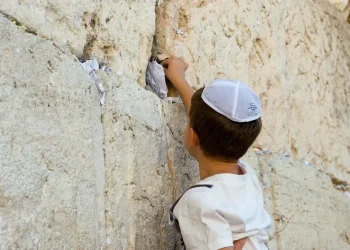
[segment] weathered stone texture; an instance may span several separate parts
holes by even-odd
[[[161,57],[174,52],[190,61],[188,79],[195,89],[218,77],[239,79],[254,87],[260,95],[264,109],[264,131],[256,145],[270,148],[278,153],[257,156],[252,150],[245,158],[256,170],[264,188],[266,204],[274,219],[270,243],[271,249],[349,249],[350,227],[349,200],[343,193],[333,188],[329,177],[324,170],[334,173],[340,179],[349,180],[350,117],[349,112],[349,79],[350,51],[348,26],[340,22],[336,10],[325,1],[248,1],[238,0],[196,1],[150,0],[124,1],[28,1],[24,0],[12,1],[0,0],[0,12],[6,14],[6,18],[0,15],[0,249],[173,249],[178,247],[178,237],[174,229],[168,225],[168,210],[173,201],[186,189],[198,180],[198,166],[183,147],[183,130],[187,121],[183,106],[162,101],[154,94],[144,89],[144,74],[155,34],[155,48]],[[112,67],[112,73],[97,72],[106,90],[106,104],[100,107],[98,90],[76,60],[93,58]],[[311,160],[317,168],[311,168],[297,160]],[[292,153],[290,159],[280,156],[285,150]],[[175,34],[179,27],[185,34]]]
[[[176,240],[175,231],[168,226],[168,210],[172,203],[183,189],[193,183],[193,178],[197,172],[197,168],[189,158],[183,147],[181,140],[181,131],[185,124],[185,116],[182,107],[174,107],[166,103],[162,103],[156,95],[142,88],[127,78],[119,77],[107,78],[107,90],[109,94],[103,113],[103,122],[105,134],[106,193],[106,215],[107,237],[111,242],[111,249],[172,249]],[[163,116],[163,109],[167,113],[176,108],[177,119],[170,120]]]
[[[68,55],[63,54],[52,43],[34,35],[22,32],[12,23],[0,14],[0,180],[0,249],[78,249],[99,248],[99,230],[103,226],[99,224],[101,207],[97,203],[97,185],[104,185],[95,179],[95,170],[104,171],[94,152],[96,146],[102,138],[97,138],[92,131],[100,122],[97,91],[82,68]]]
[[[273,225],[270,231],[270,238],[269,246],[271,250],[294,249],[318,249],[322,250],[333,249],[338,249],[345,250],[350,248],[350,211],[349,200],[344,193],[333,188],[329,176],[313,168],[276,154],[265,156],[258,156],[256,169],[259,174],[262,185],[264,187],[265,203],[274,220]]]
[[[0,0],[0,13],[5,13],[14,18],[20,23],[29,29],[28,30],[55,42],[59,46],[69,48],[77,57],[85,60],[95,57],[101,62],[108,64],[117,72],[121,74],[125,74],[144,85],[144,80],[143,76],[150,56],[155,26],[155,11],[155,0],[122,1],[116,0],[91,1],[87,0],[69,1],[70,0],[57,1],[53,0],[45,1],[38,1],[16,0],[12,1],[4,0]]]
[[[337,8],[342,11],[346,9],[346,8],[349,4],[349,0],[329,0],[329,2],[335,6]]]
[[[335,8],[324,1],[244,1],[240,0],[200,1],[184,1],[163,0],[157,8],[157,49],[161,57],[175,53],[186,58],[189,62],[188,79],[191,85],[198,88],[216,78],[231,78],[243,81],[253,87],[260,96],[263,108],[264,128],[256,146],[266,147],[280,152],[289,151],[298,159],[310,161],[319,168],[333,173],[339,178],[350,181],[350,169],[348,165],[350,161],[350,109],[350,77],[348,73],[350,64],[349,25],[338,17],[340,15]],[[176,34],[177,29],[183,30],[184,34]]]

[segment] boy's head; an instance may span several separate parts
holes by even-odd
[[[262,126],[261,117],[261,108],[259,99],[252,89],[240,82],[225,80],[215,80],[206,87],[196,91],[192,97],[189,123],[185,131],[185,145],[191,155],[196,156],[198,149],[206,156],[218,160],[228,162],[235,162],[244,155],[260,133]]]

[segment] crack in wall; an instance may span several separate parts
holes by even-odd
[[[1,14],[7,19],[16,25],[18,28],[19,29],[27,33],[34,35],[39,36],[45,39],[47,39],[47,37],[40,35],[33,29],[26,26],[13,16],[8,14],[3,11],[0,10],[0,14]]]
[[[274,168],[272,168],[270,172],[271,190],[271,197],[272,201],[273,215],[279,217],[278,208],[278,204],[277,199],[278,201],[277,195],[277,191],[276,193],[275,187],[277,183],[276,172]],[[274,220],[274,229],[275,233],[272,239],[276,238],[276,244],[277,250],[282,250],[282,246],[280,234],[277,232],[280,232],[281,228],[280,230],[278,222],[275,217]]]
[[[8,14],[3,11],[0,10],[0,15],[1,13],[4,17],[17,26],[18,29],[29,34],[39,37],[45,40],[50,42],[62,53],[70,57],[72,57],[73,56],[75,60],[78,60],[77,55],[72,51],[74,50],[70,49],[68,45],[66,46],[58,45],[54,40],[50,39],[46,36],[39,33],[33,28],[31,28],[27,27],[24,23],[19,21],[18,19],[13,16]]]
[[[84,12],[83,16],[83,20],[85,29],[88,33],[84,46],[83,50],[83,54],[81,55],[80,60],[83,61],[87,60],[91,58],[91,54],[95,43],[97,39],[97,25],[99,21],[96,12],[92,13]],[[101,9],[101,4],[100,7]]]

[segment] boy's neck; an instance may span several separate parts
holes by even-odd
[[[223,174],[223,173],[240,175],[244,173],[243,172],[239,166],[237,162],[230,162],[232,163],[220,161],[213,159],[205,157],[201,157],[201,159],[198,159],[199,166],[200,172],[200,179],[202,180],[208,177],[218,174]]]

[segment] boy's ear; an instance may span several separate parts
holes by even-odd
[[[199,138],[197,134],[193,129],[194,128],[190,128],[190,133],[192,144],[195,146],[199,146],[200,144]]]

